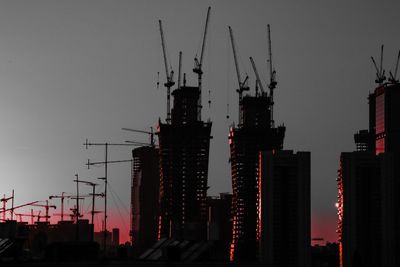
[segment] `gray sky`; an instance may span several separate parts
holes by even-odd
[[[229,126],[237,119],[236,77],[228,34],[227,25],[233,26],[242,70],[249,73],[253,91],[255,80],[247,57],[253,56],[263,78],[267,82],[267,23],[272,26],[273,57],[277,73],[278,85],[275,95],[275,122],[287,126],[284,149],[312,151],[312,201],[313,235],[335,240],[336,212],[334,206],[336,199],[336,175],[340,152],[354,150],[353,135],[358,129],[367,128],[367,95],[374,87],[375,72],[370,59],[371,55],[378,57],[380,45],[385,44],[384,67],[388,70],[393,69],[400,43],[398,11],[400,7],[399,1],[222,1],[52,1],[36,1],[0,0],[0,168],[1,194],[9,194],[13,188],[16,192],[16,204],[45,199],[50,195],[73,191],[74,174],[79,173],[83,179],[94,179],[103,175],[101,167],[87,171],[83,165],[89,157],[94,161],[102,161],[104,152],[102,148],[83,149],[84,140],[118,142],[126,140],[147,141],[146,136],[120,131],[121,127],[144,129],[156,126],[159,117],[165,119],[166,95],[164,87],[156,88],[157,72],[160,72],[160,84],[165,81],[161,46],[158,28],[158,18],[163,20],[168,52],[176,73],[179,50],[183,51],[183,69],[187,73],[188,83],[194,85],[197,78],[192,72],[194,54],[199,50],[207,6],[212,7],[204,64],[203,104],[207,102],[210,88],[212,104],[203,108],[203,118],[210,118],[213,122],[209,174],[210,194],[231,191],[228,143],[227,139]],[[130,164],[110,166],[109,174],[116,201],[120,198],[124,205],[119,205],[122,216],[128,218],[130,175]],[[130,149],[110,149],[110,160],[129,159]],[[110,196],[111,209],[119,216],[112,197]],[[119,225],[122,231],[128,231],[128,222]],[[230,119],[226,120],[228,100]]]

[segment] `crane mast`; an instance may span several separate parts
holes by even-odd
[[[264,95],[264,88],[261,82],[256,66],[254,61],[252,57],[250,57],[250,59],[254,72],[256,76],[256,95],[258,95],[257,83],[261,91],[261,94]]]
[[[274,99],[273,100],[274,94],[274,90],[277,84],[276,77],[276,72],[273,68],[272,57],[272,48],[271,39],[270,26],[268,23],[267,27],[268,33],[268,51],[269,57],[268,59],[269,63],[270,79],[270,83],[268,86],[270,90],[270,100],[271,106],[270,104],[271,120],[271,127],[274,127],[273,111]]]
[[[178,76],[178,89],[180,89],[181,85],[181,77],[182,61],[182,51],[180,51],[179,54],[179,61]]]
[[[192,71],[198,75],[199,98],[198,107],[198,120],[201,120],[201,111],[202,105],[201,101],[202,83],[202,73],[203,75],[202,67],[204,55],[208,26],[209,18],[211,7],[208,7],[205,25],[202,43],[200,58],[200,60],[198,59],[196,54],[194,59],[195,63],[195,66]]]
[[[248,81],[248,77],[246,74],[246,77],[243,82],[241,78],[240,70],[237,58],[236,48],[232,28],[228,26],[230,37],[232,48],[234,59],[235,66],[239,89],[235,90],[238,92],[239,96],[239,125],[241,125],[242,121],[242,103],[243,91],[248,91],[249,89],[246,85],[247,79]]]
[[[395,66],[394,75],[390,70],[390,74],[391,78],[390,81],[393,83],[398,83],[397,76],[398,67],[400,58],[400,51],[399,49],[397,60]]]
[[[371,55],[371,59],[375,68],[376,72],[376,77],[377,77],[375,81],[376,83],[381,85],[386,79],[385,74],[385,70],[383,70],[383,51],[384,45],[381,45],[380,65],[379,67],[379,69],[374,58]]]
[[[173,75],[174,73],[172,69],[170,72],[168,65],[165,42],[163,29],[162,26],[162,22],[163,21],[159,20],[159,26],[161,38],[162,48],[164,61],[166,76],[167,81],[164,85],[167,89],[167,116],[166,120],[169,124],[171,120],[170,103],[170,96],[171,92],[170,91],[171,87],[175,84],[173,81]]]

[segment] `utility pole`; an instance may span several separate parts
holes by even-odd
[[[108,147],[111,146],[133,146],[136,144],[118,143],[90,143],[86,138],[86,141],[84,145],[87,149],[91,146],[103,146],[105,149],[105,160],[102,162],[90,162],[89,159],[86,164],[89,170],[90,165],[91,166],[103,164],[104,164],[105,170],[104,168],[105,173],[103,178],[97,178],[103,180],[104,180],[105,189],[104,190],[104,228],[103,245],[104,253],[106,252],[107,240],[107,198],[108,176],[108,164],[114,163],[131,162],[133,161],[131,160],[125,160],[109,161],[108,156]]]

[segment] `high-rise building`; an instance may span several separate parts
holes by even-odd
[[[172,92],[174,99],[172,113],[171,123],[165,123],[159,122],[158,134],[159,140],[160,172],[161,170],[160,189],[160,210],[158,238],[171,238],[181,240],[206,240],[207,236],[207,194],[209,150],[211,127],[211,122],[205,122],[200,119],[200,111],[199,104],[200,92],[199,87],[182,86]]]
[[[269,151],[260,153],[260,164],[259,191],[258,195],[259,201],[257,223],[257,231],[259,246],[259,259],[268,266],[285,267],[306,267],[310,266],[310,226],[310,178],[311,174],[310,169],[310,152],[298,152],[295,154],[289,150],[283,150],[279,151]]]
[[[214,242],[212,253],[213,259],[227,261],[229,260],[229,245],[232,239],[232,194],[228,193],[220,193],[219,197],[207,197],[208,219],[207,240]]]
[[[400,83],[386,83],[377,87],[374,92],[370,96],[370,129],[375,133],[375,142],[376,154],[387,152],[400,152],[400,104]]]
[[[131,192],[131,233],[132,243],[135,249],[135,253],[139,255],[153,245],[157,240],[158,221],[159,211],[159,193],[160,175],[158,149],[153,146],[142,146],[144,147],[135,148],[132,152],[132,169]]]
[[[282,150],[285,131],[285,126],[274,127],[271,113],[272,103],[271,99],[266,93],[254,96],[245,96],[240,102],[240,121],[238,127],[232,127],[229,134],[230,154],[233,194],[232,198],[233,228],[230,255],[231,260],[255,260],[257,256],[258,247],[257,234],[257,214],[259,202],[258,194],[259,174],[259,152],[262,151]]]
[[[400,157],[390,152],[382,153],[377,156],[371,151],[342,152],[338,177],[338,211],[339,219],[338,230],[340,249],[340,261],[342,267],[357,266],[398,266],[400,258],[396,253],[400,247],[400,231],[397,226],[400,222],[398,211],[400,207],[400,198],[397,193],[400,183],[398,179],[400,172],[398,164]]]
[[[400,266],[400,228],[400,197],[398,193],[400,189],[400,150],[400,86],[398,82],[379,84],[374,93],[369,95],[369,130],[359,131],[355,136],[357,151],[341,154],[338,176],[338,228],[340,263],[341,267],[360,266]]]

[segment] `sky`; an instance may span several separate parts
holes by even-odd
[[[14,188],[16,205],[38,200],[46,200],[48,196],[65,192],[73,194],[75,174],[79,174],[80,179],[94,181],[103,176],[103,167],[85,168],[86,160],[99,161],[104,160],[104,148],[98,147],[84,148],[86,138],[93,142],[149,141],[147,136],[120,130],[124,127],[148,130],[166,117],[166,103],[165,76],[158,21],[162,19],[169,59],[176,74],[178,69],[178,52],[183,51],[183,72],[187,73],[187,85],[196,85],[196,75],[192,72],[194,55],[199,54],[207,7],[212,6],[203,67],[203,118],[213,121],[209,171],[209,195],[216,195],[220,192],[231,192],[228,138],[229,127],[237,120],[237,82],[227,25],[231,26],[234,32],[242,75],[247,72],[250,78],[250,85],[254,93],[254,77],[248,57],[252,56],[264,81],[268,81],[267,48],[267,24],[271,25],[273,59],[277,75],[274,112],[276,124],[284,124],[287,128],[283,148],[298,151],[311,151],[312,175],[311,179],[312,237],[321,237],[328,241],[336,241],[336,180],[340,152],[354,150],[353,134],[360,129],[367,128],[368,118],[367,95],[374,89],[375,71],[369,56],[379,57],[380,45],[385,44],[384,67],[388,71],[393,69],[400,45],[398,30],[399,1],[240,1],[236,0],[200,1],[133,1],[79,0],[65,1],[43,0],[28,1],[16,0],[0,0],[0,194],[9,196]],[[129,162],[109,166],[110,202],[110,227],[121,227],[122,241],[126,241],[129,229],[130,169]],[[130,147],[111,147],[109,153],[109,160],[122,160],[131,158]],[[88,194],[91,188],[81,185],[81,191]],[[58,214],[60,203],[53,201]],[[97,199],[100,211],[103,200]],[[84,206],[89,207],[91,201],[85,200]],[[29,207],[16,212],[29,212]],[[101,225],[101,214],[96,221]],[[158,71],[160,84],[157,89]],[[74,204],[68,201],[69,208]]]

